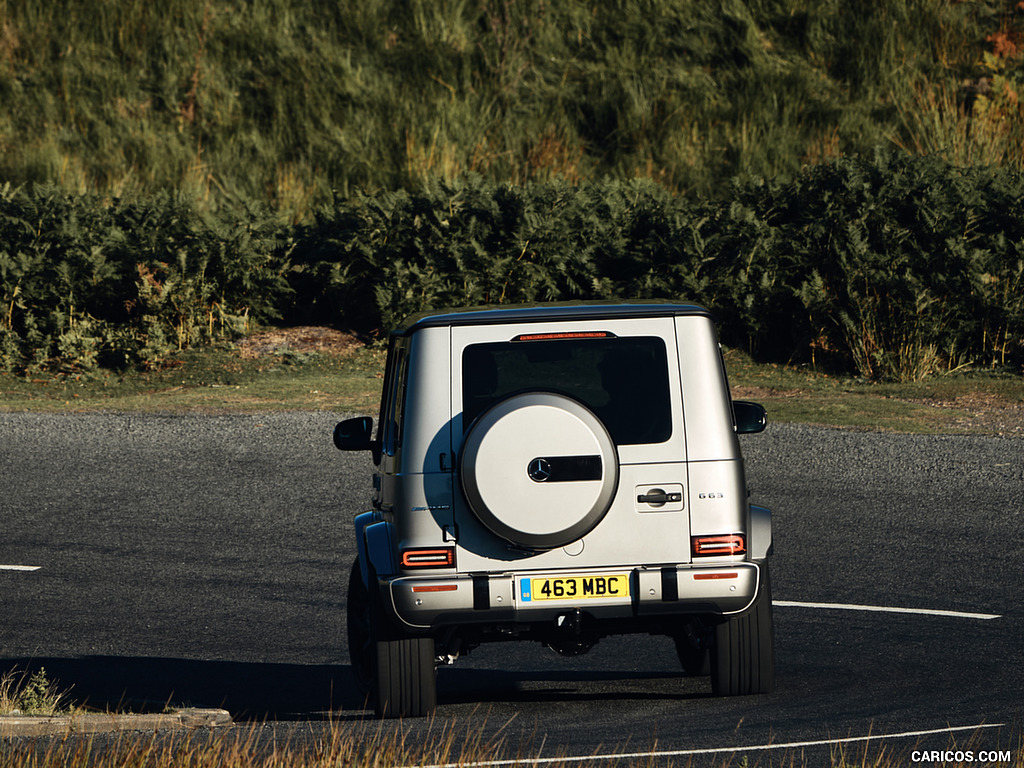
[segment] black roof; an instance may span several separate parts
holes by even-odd
[[[418,329],[429,327],[445,327],[467,325],[505,324],[539,322],[589,320],[667,316],[702,316],[711,317],[711,313],[700,305],[669,300],[634,300],[630,301],[555,302],[512,305],[499,305],[423,312],[409,316],[393,333],[399,335],[407,335]]]

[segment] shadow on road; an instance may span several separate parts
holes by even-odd
[[[688,678],[681,674],[648,673],[614,670],[573,670],[569,671],[535,670],[510,671],[461,669],[456,667],[442,669],[439,673],[439,704],[540,703],[575,703],[610,700],[648,702],[659,699],[677,701],[710,697],[710,686],[705,678]]]
[[[355,690],[349,665],[299,665],[134,657],[93,656],[77,658],[0,659],[0,671],[45,669],[48,677],[76,703],[91,709],[141,713],[162,711],[168,705],[227,709],[235,720],[345,720],[366,718],[364,698]],[[653,698],[680,700],[708,697],[698,679],[684,680],[680,674],[665,682],[665,676],[597,670],[556,672],[551,670],[519,671],[443,668],[439,673],[439,705],[457,704],[575,702],[617,699],[649,701]],[[663,681],[663,687],[650,684],[655,679]]]
[[[0,659],[0,673],[13,669],[32,672],[44,667],[48,679],[56,683],[59,690],[68,689],[68,698],[91,709],[142,712],[162,711],[167,705],[227,709],[236,720],[258,719],[327,719],[331,712],[361,710],[364,700],[355,690],[349,665],[305,665],[269,664],[158,658],[92,656],[79,658]]]

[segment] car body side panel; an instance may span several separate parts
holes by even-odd
[[[767,558],[772,552],[773,543],[771,521],[771,510],[751,504],[750,509],[750,524],[748,530],[748,546],[750,559],[761,560]]]
[[[733,423],[731,401],[714,326],[707,317],[678,317],[674,319],[678,343],[685,419],[687,456],[690,462],[725,460],[734,460],[740,458],[740,450]]]
[[[396,497],[396,507],[403,510],[400,526],[396,525],[398,537],[396,543],[400,550],[416,547],[432,547],[437,546],[454,537],[455,532],[452,507],[453,491],[453,472],[434,471],[429,473],[403,475],[398,485],[399,491]]]
[[[401,471],[405,474],[433,474],[451,470],[451,418],[449,393],[451,384],[449,328],[426,328],[412,337],[409,354],[409,375],[404,412],[406,417],[402,432],[403,453]]]
[[[388,576],[396,573],[398,569],[395,556],[394,537],[391,523],[382,519],[375,513],[366,513],[372,516],[367,519],[362,515],[358,517],[364,520],[361,527],[361,534],[356,538],[360,546],[359,557],[363,577],[369,583],[371,570],[378,576]],[[357,521],[357,531],[360,530]]]
[[[746,533],[748,513],[747,491],[742,463],[739,459],[727,460],[690,462],[689,467],[690,484],[688,493],[691,531],[693,536]]]

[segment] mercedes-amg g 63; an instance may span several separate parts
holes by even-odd
[[[673,637],[684,671],[711,676],[712,691],[722,696],[770,692],[774,678],[772,617],[768,559],[772,546],[770,511],[750,504],[737,434],[762,431],[767,421],[761,406],[731,399],[715,329],[708,310],[685,302],[548,304],[415,315],[390,335],[380,417],[347,419],[337,426],[333,439],[341,450],[370,450],[374,464],[372,509],[354,518],[358,556],[351,570],[347,615],[350,654],[357,681],[381,716],[416,716],[431,712],[436,704],[436,670],[483,643],[516,640],[538,641],[563,654],[581,654],[602,638],[617,633],[656,633]]]

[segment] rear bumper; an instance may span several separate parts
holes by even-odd
[[[756,561],[697,566],[683,565],[587,571],[586,577],[597,580],[618,575],[620,582],[628,579],[628,594],[610,595],[592,586],[584,598],[582,581],[575,597],[561,595],[547,600],[536,593],[543,579],[559,579],[578,575],[570,572],[528,572],[474,575],[440,575],[402,576],[382,579],[379,584],[384,601],[400,624],[421,631],[459,624],[544,622],[578,609],[596,619],[616,619],[687,614],[727,615],[743,612],[752,604],[758,592],[761,567]]]

